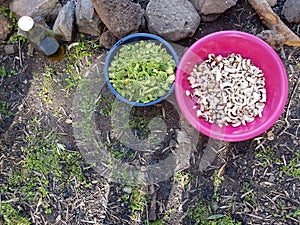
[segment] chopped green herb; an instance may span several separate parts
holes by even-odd
[[[125,98],[131,101],[146,103],[153,101],[165,95],[172,85],[175,79],[175,74],[176,62],[163,46],[152,41],[138,41],[140,42],[125,45],[120,47],[119,51],[115,56],[111,63],[110,67],[108,69],[110,82],[116,91]]]

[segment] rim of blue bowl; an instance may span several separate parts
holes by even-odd
[[[167,41],[160,37],[156,35],[147,33],[137,33],[135,34],[131,34],[121,39],[116,43],[113,46],[108,53],[105,60],[104,71],[105,79],[107,84],[109,88],[116,97],[117,98],[122,101],[128,104],[135,106],[150,106],[158,103],[164,100],[174,91],[175,81],[173,83],[169,91],[163,96],[153,101],[146,103],[137,102],[131,101],[125,98],[116,91],[112,85],[109,79],[108,68],[109,67],[116,50],[122,45],[125,44],[143,40],[153,40],[161,42],[174,59],[176,64],[176,68],[174,69],[176,70],[179,63],[179,60],[177,54],[173,48]]]

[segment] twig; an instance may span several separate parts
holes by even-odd
[[[19,39],[18,46],[19,54],[20,64],[22,68],[24,68],[23,65],[22,53],[21,48],[21,42]]]
[[[220,177],[224,172],[225,168],[227,164],[227,162],[225,162],[218,171],[218,172],[217,176]]]
[[[290,109],[291,105],[291,102],[294,97],[295,94],[298,86],[300,82],[300,79],[298,78],[297,82],[294,87],[292,91],[292,93],[289,99],[285,115],[285,118],[284,119],[287,125],[280,133],[278,136],[279,138],[284,132],[285,134],[285,132],[290,126],[288,119]]]
[[[261,149],[265,150],[265,148],[263,144],[267,141],[266,140],[265,138],[262,142],[258,141],[258,145],[255,147],[255,151],[256,150],[260,148],[263,148]]]
[[[286,59],[287,58],[283,47],[281,47],[281,54],[283,59]]]
[[[294,33],[280,20],[279,16],[275,14],[270,6],[266,0],[248,0],[249,3],[259,15],[262,21],[269,29],[278,31],[280,33],[286,38],[285,44],[291,46],[300,46],[300,38]]]
[[[265,219],[261,217],[253,214],[245,214],[247,215],[254,218],[262,220],[263,220]]]
[[[97,224],[97,222],[93,221],[81,220],[82,223]]]
[[[298,131],[300,127],[300,125],[299,123],[295,133],[296,137],[298,137]]]
[[[253,189],[245,193],[241,196],[241,200],[242,199],[249,194],[251,194],[253,191]]]
[[[300,220],[296,220],[298,219],[292,217],[288,215],[285,217],[288,218],[298,223],[300,223]]]

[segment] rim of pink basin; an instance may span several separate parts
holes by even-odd
[[[244,32],[236,31],[220,31],[208,35],[200,39],[191,46],[184,54],[179,63],[176,74],[175,85],[175,92],[177,101],[180,109],[184,116],[195,129],[204,134],[212,138],[224,141],[233,142],[248,140],[261,134],[270,128],[277,120],[283,111],[288,95],[288,80],[284,66],[278,54],[265,42],[253,35]],[[190,97],[186,96],[185,91],[188,86],[186,78],[195,63],[200,63],[205,59],[209,53],[219,54],[226,56],[230,53],[239,53],[245,58],[250,58],[252,62],[264,72],[265,76],[265,85],[267,92],[267,101],[264,109],[262,118],[256,118],[253,122],[249,123],[245,126],[240,126],[235,128],[230,125],[222,128],[215,124],[211,124],[196,116],[196,111],[192,109],[193,103]]]

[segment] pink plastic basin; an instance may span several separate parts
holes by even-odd
[[[288,82],[284,66],[281,60],[275,51],[266,43],[260,39],[252,35],[243,32],[235,31],[221,31],[205,36],[193,44],[186,52],[180,61],[176,72],[175,91],[178,104],[181,111],[190,124],[200,132],[210,137],[221,140],[232,142],[248,140],[261,134],[271,127],[277,120],[280,116],[285,106],[288,94]],[[191,88],[187,78],[195,64],[200,63],[207,58],[209,53],[220,54],[226,56],[231,53],[237,53],[241,54],[243,58],[247,58],[251,59],[255,66],[259,67],[264,72],[265,82],[265,87],[267,91],[267,101],[263,113],[262,118],[257,118],[252,122],[235,128],[230,125],[222,128],[215,124],[211,124],[202,118],[198,118],[195,111],[192,107],[194,104],[191,98],[186,95],[185,90]]]

